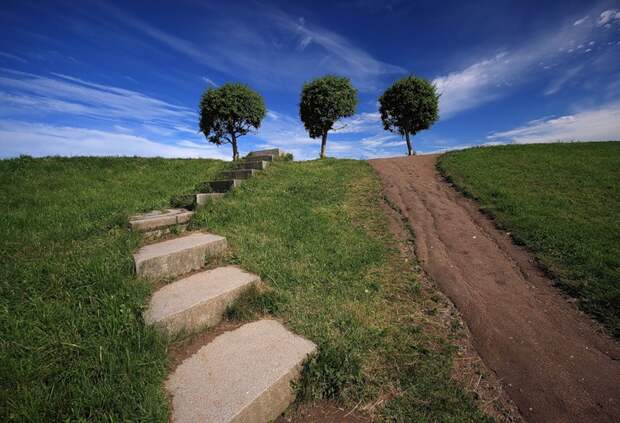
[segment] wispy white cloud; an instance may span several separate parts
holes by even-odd
[[[460,70],[437,77],[433,81],[441,94],[440,101],[441,118],[449,118],[460,112],[471,109],[504,96],[517,86],[530,81],[536,77],[540,77],[540,67],[547,69],[552,66],[544,63],[554,63],[553,67],[566,63],[569,57],[566,53],[581,52],[591,52],[595,42],[593,38],[603,35],[598,27],[592,23],[588,23],[586,17],[544,34],[522,45],[501,51],[474,63]],[[608,25],[611,19],[616,19],[615,11],[606,11],[603,19]],[[578,72],[574,70],[574,75],[564,74],[569,77],[564,82],[557,80],[557,90],[550,89],[551,93],[555,92]],[[578,68],[572,63],[573,69]]]
[[[0,93],[6,107],[2,109],[4,114],[27,113],[63,113],[103,119],[118,119],[178,123],[184,121],[192,121],[196,119],[196,113],[191,109],[151,97],[135,91],[95,83],[60,74],[54,74],[50,77],[3,69],[0,72],[0,86],[4,91]]]
[[[368,53],[337,33],[317,25],[312,25],[303,20],[296,19],[278,10],[273,9],[268,12],[267,16],[282,28],[298,37],[299,46],[304,49],[311,43],[321,48],[328,55],[323,58],[323,65],[327,65],[336,71],[359,79],[369,76],[375,76],[388,74],[401,74],[406,73],[405,69],[399,66],[390,64],[376,59]]]
[[[1,120],[0,125],[0,157],[12,157],[24,154],[39,156],[57,155],[70,156],[86,155],[91,156],[109,156],[178,157],[186,158],[205,157],[229,160],[229,154],[213,145],[195,143],[190,141],[183,141],[173,145],[154,141],[142,136],[138,136],[122,132],[98,130],[86,128],[7,120]]]
[[[575,26],[577,26],[582,24],[588,20],[589,19],[589,15],[587,15],[582,18],[577,20],[572,24]]]
[[[189,57],[200,63],[206,64],[215,67],[221,68],[218,64],[219,62],[207,52],[200,48],[196,44],[162,30],[156,26],[129,14],[108,2],[97,2],[97,5],[102,9],[122,23],[159,42],[173,50]]]
[[[581,66],[577,66],[569,69],[562,73],[560,77],[553,80],[547,89],[544,94],[548,96],[556,93],[560,91],[565,84],[566,84],[578,75],[584,67],[582,64]]]
[[[609,28],[612,24],[620,22],[620,12],[616,9],[610,9],[602,12],[597,20],[597,25],[607,27]]]
[[[342,134],[351,133],[374,132],[383,130],[379,112],[361,112],[349,118],[343,119],[334,125],[336,129],[333,132]]]
[[[379,60],[363,49],[342,36],[321,26],[312,24],[301,18],[296,18],[278,9],[271,7],[254,8],[251,15],[243,11],[237,13],[234,21],[227,16],[216,19],[201,32],[201,37],[210,39],[208,48],[202,47],[200,43],[173,35],[140,18],[131,15],[112,5],[98,3],[102,9],[126,27],[145,35],[166,47],[195,61],[223,73],[230,74],[232,70],[245,70],[248,79],[268,85],[294,86],[297,90],[297,84],[315,75],[318,63],[322,73],[337,73],[351,78],[363,90],[375,88],[379,85],[377,80],[380,76],[406,73],[406,69]],[[295,83],[282,85],[281,80]],[[209,5],[202,5],[212,13]]]
[[[386,133],[382,134],[378,134],[360,139],[360,144],[365,147],[369,149],[384,149],[394,147],[400,147],[405,145],[405,141],[399,137],[398,137],[393,134]]]
[[[207,77],[204,76],[200,78],[206,83],[214,87],[215,87],[219,86],[211,79]]]
[[[299,42],[298,46],[299,50],[303,50],[312,42],[313,38],[312,36],[308,35],[309,36],[302,37]]]
[[[2,57],[16,61],[24,63],[28,63],[26,62],[28,61],[14,54],[12,54],[5,52],[0,51],[0,57]]]
[[[527,143],[566,141],[601,141],[620,140],[620,103],[615,102],[600,107],[583,110],[573,114],[551,118],[538,119],[520,127],[505,131],[495,132],[488,136],[488,140],[504,142]]]
[[[511,65],[511,61],[504,52],[493,57],[476,63],[460,71],[454,72],[444,76],[437,77],[433,81],[441,95],[440,100],[440,111],[442,119],[448,118],[461,111],[469,109],[499,97],[498,85],[507,84],[510,77],[518,73]],[[521,67],[526,65],[523,61],[516,66]]]

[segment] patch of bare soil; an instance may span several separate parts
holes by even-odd
[[[436,155],[370,160],[382,180],[386,197],[415,235],[415,253],[424,270],[457,307],[471,332],[473,348],[464,347],[455,363],[455,373],[470,373],[468,361],[490,369],[496,376],[495,383],[491,378],[489,389],[501,398],[502,390],[499,381],[526,420],[534,422],[620,422],[620,345],[602,333],[596,323],[580,312],[558,292],[527,251],[515,245],[507,234],[498,230],[490,219],[480,212],[476,204],[465,198],[444,181],[435,169]],[[470,383],[477,392],[483,377]],[[478,360],[476,350],[483,361]]]
[[[426,330],[432,327],[444,337],[450,337],[457,348],[456,356],[453,363],[452,375],[462,388],[472,394],[478,405],[485,413],[499,422],[510,423],[524,422],[516,406],[510,399],[496,375],[486,367],[474,347],[470,331],[454,304],[440,291],[429,275],[420,269],[415,254],[415,245],[413,229],[399,207],[386,197],[384,205],[384,212],[387,217],[390,230],[398,244],[401,254],[404,259],[412,262],[418,268],[422,290],[430,297],[440,297],[436,304],[437,313],[433,316],[428,316],[429,320],[433,320],[434,325],[427,325]],[[460,330],[455,333],[454,328],[456,322]]]

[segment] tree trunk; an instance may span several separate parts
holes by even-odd
[[[232,142],[231,142],[233,150],[233,161],[235,161],[239,159],[239,156],[237,144],[237,140],[235,135],[232,135]]]
[[[323,159],[327,156],[325,155],[326,151],[327,133],[327,131],[323,133],[322,138],[321,149],[320,158]]]
[[[415,155],[415,153],[412,147],[410,136],[409,132],[405,132],[405,136],[408,150],[408,155],[410,156]]]

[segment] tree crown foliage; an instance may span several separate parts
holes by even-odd
[[[261,95],[251,89],[246,85],[238,83],[228,83],[217,88],[209,88],[203,93],[200,103],[200,130],[210,142],[219,145],[226,143],[230,143],[239,136],[247,134],[252,128],[258,129],[266,113],[265,103]]]
[[[402,135],[409,134],[415,134],[420,131],[428,128],[439,118],[439,96],[434,85],[425,79],[411,75],[397,81],[383,93],[379,100],[381,118],[385,129]]]
[[[311,138],[317,138],[322,136],[332,129],[335,122],[341,118],[351,116],[355,113],[355,109],[357,104],[357,91],[352,85],[348,78],[329,75],[324,77],[316,79],[305,84],[302,90],[300,105],[300,117]]]

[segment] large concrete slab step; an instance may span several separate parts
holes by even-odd
[[[271,156],[275,158],[280,157],[283,153],[277,148],[273,149],[270,149],[253,151],[248,154],[249,157],[260,156]]]
[[[197,187],[197,191],[204,193],[224,193],[232,190],[237,187],[241,185],[244,181],[243,179],[229,179],[223,180],[209,181],[201,183]]]
[[[246,162],[247,164],[247,162],[264,161],[271,162],[274,160],[274,156],[270,155],[256,155],[254,156],[248,156],[242,160]]]
[[[133,255],[137,276],[153,281],[157,281],[185,274],[203,267],[206,257],[214,256],[222,253],[227,247],[226,238],[216,235],[199,232],[194,232],[181,237],[144,246],[138,252]]]
[[[157,326],[170,334],[175,334],[184,329],[191,331],[206,326],[213,326],[220,322],[226,309],[243,291],[259,281],[259,276],[244,271],[236,266],[225,266],[197,273],[164,286],[154,293],[144,317],[146,323]]]
[[[225,179],[248,179],[254,176],[261,171],[254,169],[235,169],[237,170],[224,171],[220,173],[220,176]]]
[[[189,222],[194,213],[186,209],[170,208],[171,209],[157,210],[146,213],[134,215],[129,218],[129,225],[132,230],[144,232],[151,231],[169,226],[178,225],[184,225]]]
[[[290,383],[299,377],[301,367],[306,357],[317,349],[315,344],[290,332],[275,320],[262,320],[247,324],[235,330],[220,335],[178,366],[166,382],[166,387],[172,399],[172,421],[178,423],[211,422],[215,423],[234,422],[268,422],[278,417],[290,404],[294,399],[294,393]]]

